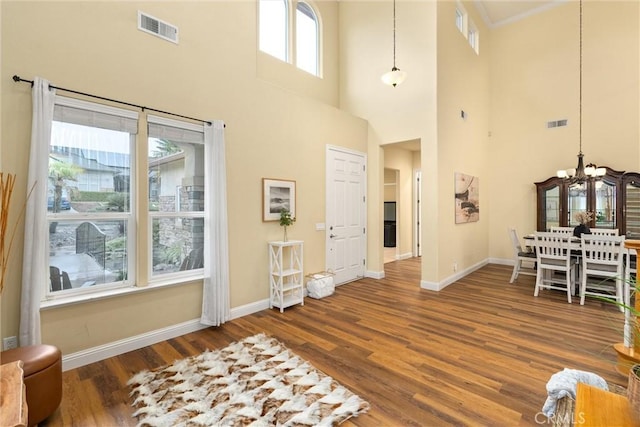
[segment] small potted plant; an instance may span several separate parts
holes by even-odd
[[[285,208],[280,211],[280,226],[284,226],[284,237],[283,241],[287,243],[287,227],[293,225],[293,224],[296,220],[296,218],[292,216],[291,212],[287,209]]]

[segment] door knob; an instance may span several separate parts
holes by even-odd
[[[330,234],[329,237],[332,238],[336,237],[338,235]]]

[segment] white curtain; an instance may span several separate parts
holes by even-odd
[[[224,123],[217,119],[210,124],[204,124],[205,146],[205,169],[209,178],[206,184],[207,195],[204,200],[209,213],[209,223],[205,225],[205,241],[204,254],[206,262],[204,268],[205,276],[204,281],[201,323],[214,326],[218,326],[230,319],[229,278],[229,265],[227,215],[226,176],[225,156]]]
[[[55,97],[55,91],[49,88],[49,82],[36,76],[32,90],[32,126],[28,180],[27,188],[33,190],[27,202],[25,216],[24,250],[23,259],[20,330],[20,346],[40,344],[41,340],[40,317],[40,305],[45,285],[49,279],[48,268],[48,252],[46,247],[48,240],[48,229],[45,208],[47,201],[49,149]]]

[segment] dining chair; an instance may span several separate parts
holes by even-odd
[[[541,289],[549,289],[566,291],[568,303],[572,302],[571,295],[575,292],[576,274],[576,258],[571,255],[571,236],[566,233],[550,232],[535,232],[535,243],[537,266],[536,282],[534,294],[537,297]]]
[[[585,296],[593,296],[603,298],[614,298],[623,312],[622,304],[626,303],[624,281],[624,255],[625,251],[624,244],[625,236],[599,235],[587,235],[583,234],[581,238],[582,258],[580,293],[580,304],[584,306]]]
[[[510,281],[511,284],[517,279],[520,274],[525,275],[536,276],[536,254],[532,251],[523,250],[521,243],[516,230],[514,227],[510,227],[508,230],[512,245],[515,263]]]
[[[592,235],[605,235],[618,236],[619,234],[619,230],[617,229],[597,228],[591,228],[590,230]]]
[[[549,228],[549,232],[559,233],[568,234],[572,235],[574,231],[574,227],[573,227],[553,226]]]

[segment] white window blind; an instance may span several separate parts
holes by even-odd
[[[65,122],[80,125],[137,134],[138,112],[112,107],[91,103],[79,100],[60,96],[56,96],[53,119],[55,121]]]
[[[203,126],[179,121],[156,116],[148,115],[148,136],[151,138],[166,139],[174,142],[193,143],[204,143],[204,135]]]

